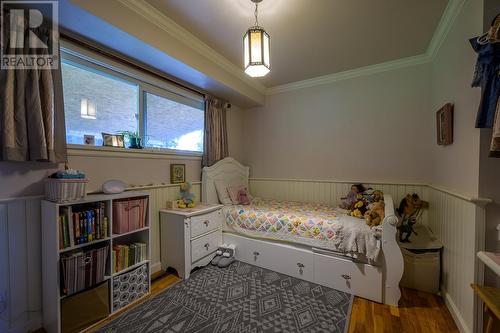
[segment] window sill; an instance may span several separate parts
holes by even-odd
[[[67,145],[68,156],[77,156],[100,157],[134,158],[159,159],[171,159],[194,160],[201,160],[203,154],[199,152],[182,151],[165,149],[155,149],[149,148],[139,149],[121,148],[100,146],[96,146],[72,144]]]

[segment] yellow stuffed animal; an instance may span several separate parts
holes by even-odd
[[[367,210],[366,209],[364,201],[360,200],[354,204],[354,205],[353,209],[350,214],[350,215],[354,217],[361,218],[363,217],[363,213]]]
[[[378,202],[373,202],[370,206],[370,210],[367,211],[364,215],[365,220],[367,225],[371,227],[380,225],[385,217],[385,203],[382,201],[376,201]]]

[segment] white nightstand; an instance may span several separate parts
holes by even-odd
[[[215,251],[222,242],[222,224],[223,220],[222,211],[222,205],[206,204],[198,203],[196,208],[190,209],[164,209],[160,210],[160,235],[161,261],[162,269],[165,270],[169,267],[176,269],[179,276],[184,279],[188,279],[192,269],[198,266],[204,266],[210,262],[214,256]]]

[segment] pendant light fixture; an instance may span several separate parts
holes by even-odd
[[[263,0],[251,0],[255,5],[255,25],[249,28],[243,38],[244,62],[245,73],[252,77],[264,77],[270,70],[270,39],[269,35],[258,23],[258,4]]]

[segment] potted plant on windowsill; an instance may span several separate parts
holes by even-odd
[[[140,149],[144,148],[142,146],[141,138],[138,132],[126,131],[122,132],[122,133],[125,137],[129,139],[129,146],[128,148],[136,149]]]

